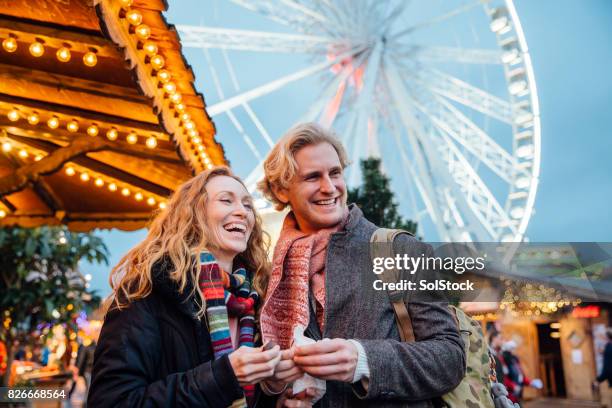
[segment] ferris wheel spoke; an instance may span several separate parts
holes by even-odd
[[[244,102],[241,106],[242,106],[260,134],[267,144],[271,148],[274,144],[268,132],[253,110],[251,108],[248,102]],[[222,48],[221,52],[224,60],[225,65],[230,76],[231,81],[235,91],[238,92],[240,91],[240,86],[237,79],[233,65],[230,60],[226,50]]]
[[[247,134],[237,118],[231,110],[228,110],[225,112],[236,130],[240,134],[244,141],[258,161],[262,160],[261,154],[254,144],[252,140],[248,134]],[[204,56],[211,71],[211,75],[216,90],[219,98],[224,99],[225,97],[219,78],[217,71],[214,64],[212,62],[208,49],[203,49]]]
[[[217,115],[244,103],[263,96],[280,89],[288,84],[315,74],[329,68],[335,64],[359,51],[350,51],[340,55],[330,61],[326,61],[301,70],[265,84],[210,106],[207,109],[208,114],[212,117]]]
[[[441,158],[447,165],[448,171],[463,193],[471,210],[490,235],[490,237],[496,240],[503,236],[505,231],[509,231],[513,235],[517,233],[516,225],[498,202],[494,196],[463,155],[451,140],[441,132],[439,135],[439,142],[435,142],[438,147],[438,153],[436,156]],[[434,135],[438,132],[431,132]]]
[[[321,116],[320,122],[322,126],[330,127],[334,121],[337,115],[343,99],[346,90],[347,82],[357,69],[362,68],[365,60],[368,53],[361,53],[359,56],[349,62],[345,63],[340,72],[332,76],[323,89],[315,103],[311,107],[302,117],[298,122],[309,122],[314,121]]]
[[[419,139],[416,147],[416,142],[411,141],[417,159],[421,150],[430,166],[428,170],[434,175],[433,185],[438,186],[444,185],[455,190],[454,195],[457,208],[462,209],[462,215],[468,219],[462,222],[465,226],[462,230],[468,229],[475,234],[475,238],[482,241],[499,236],[498,228],[505,227],[512,227],[508,217],[495,198],[455,145],[444,135],[431,130],[427,135],[421,130],[422,124],[417,121],[411,107],[411,100],[401,78],[394,65],[390,64],[386,70],[390,91],[394,97],[399,116],[408,131],[409,140],[417,135]],[[438,189],[438,198],[442,200],[447,193]],[[452,232],[452,239],[464,240],[462,236]],[[452,231],[457,222],[449,223],[446,228]],[[486,229],[488,237],[482,234],[481,228]],[[478,222],[471,220],[475,217]]]
[[[298,27],[306,27],[316,23],[323,23],[327,22],[324,16],[293,0],[280,0],[280,3],[286,7],[279,6],[278,2],[270,0],[229,0],[242,7],[262,15],[272,20],[285,25],[292,25]]]
[[[421,156],[417,156],[414,161],[410,159],[405,146],[400,129],[402,129],[402,125],[396,125],[395,121],[388,114],[383,116],[385,125],[393,137],[396,150],[399,154],[402,167],[411,177],[411,180],[415,185],[427,212],[430,216],[439,233],[441,239],[446,241],[450,240],[446,230],[442,228],[438,220],[442,213],[436,202],[434,193],[431,187],[434,185],[429,173],[426,169]],[[412,204],[418,221],[420,221],[420,214],[417,211],[416,199],[412,193]],[[415,166],[421,170],[416,171]]]
[[[509,102],[453,76],[434,69],[418,71],[419,82],[431,91],[484,114],[509,124],[513,124],[513,116],[512,109]]]
[[[397,45],[393,51],[394,55],[400,58],[405,58],[422,62],[435,63],[446,63],[450,62],[455,63],[484,64],[502,64],[501,52],[493,49],[465,48],[441,46],[432,46],[409,44]]]
[[[448,12],[425,21],[416,24],[406,28],[401,31],[394,34],[390,37],[390,40],[396,40],[413,32],[417,30],[444,22],[449,19],[462,14],[478,6],[482,6],[482,1],[478,0],[458,7]]]
[[[432,95],[428,98],[416,97],[414,102],[417,109],[427,116],[432,123],[438,128],[450,136],[458,143],[479,159],[501,178],[508,183],[512,182],[516,172],[520,172],[513,156],[498,144],[485,132],[476,125],[453,105],[436,95]]]
[[[216,48],[249,51],[284,53],[326,53],[331,38],[320,36],[294,34],[274,33],[268,32],[210,27],[180,25],[176,27],[184,47],[203,48]]]
[[[402,109],[410,104],[406,92],[393,65],[385,70],[386,87],[395,102],[394,106],[399,112],[398,121],[403,126],[396,126],[392,119],[395,114],[394,110],[389,111],[387,117],[387,125],[395,140],[396,147],[399,152],[404,168],[410,171],[417,188],[441,239],[449,242],[453,236],[452,226],[443,224],[443,209],[438,200],[434,188],[436,181],[424,155],[419,152],[423,149],[414,133],[419,132],[421,124],[416,119],[410,109]],[[413,153],[411,161],[405,151],[405,144],[400,129],[405,129],[406,138]],[[416,169],[412,167],[414,162]]]

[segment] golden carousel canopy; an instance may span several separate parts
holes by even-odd
[[[34,226],[64,224],[77,231],[85,231],[95,228],[115,228],[133,230],[145,226],[153,210],[164,207],[166,198],[181,183],[196,173],[214,165],[226,163],[222,147],[214,141],[215,128],[205,110],[204,98],[194,89],[194,74],[184,59],[176,29],[167,23],[162,13],[168,4],[160,0],[0,0],[0,144],[0,225]]]

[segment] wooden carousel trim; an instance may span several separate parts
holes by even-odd
[[[81,132],[84,133],[88,125],[95,124],[99,127],[101,131],[110,128],[115,128],[118,132],[127,133],[133,131],[139,134],[154,135],[158,140],[165,141],[169,141],[169,136],[167,133],[160,131],[159,126],[150,123],[92,111],[79,108],[71,108],[55,103],[51,103],[3,94],[0,94],[0,126],[17,126],[20,124],[11,121],[6,118],[6,113],[12,109],[16,109],[26,115],[35,112],[41,116],[40,122],[36,126],[45,126],[49,131],[53,130],[54,135],[58,133],[58,129],[49,129],[45,122],[51,117],[55,116],[62,122],[66,122],[73,119],[84,125]],[[20,118],[20,121],[27,123],[26,118]]]
[[[33,182],[32,189],[45,204],[49,208],[54,212],[58,211],[64,208],[64,203],[58,195],[54,193],[51,187],[43,180],[39,178],[37,181]]]
[[[45,46],[56,50],[64,46],[69,45],[70,52],[85,53],[94,50],[97,56],[123,60],[121,53],[102,36],[93,34],[88,30],[80,30],[74,27],[50,27],[37,22],[36,24],[17,19],[12,17],[2,16],[0,19],[0,37],[5,38],[12,36],[17,39],[18,42],[31,43],[37,40],[42,40]]]
[[[67,146],[59,146],[49,142],[11,135],[9,137],[25,145],[47,152],[47,156],[38,161],[24,165],[10,174],[0,178],[0,195],[5,195],[22,190],[31,182],[37,182],[41,176],[56,172],[63,167],[65,163],[72,162],[96,172],[151,193],[160,197],[166,197],[171,194],[171,190],[97,160],[85,156],[86,153],[111,149],[111,144],[100,139],[83,136],[77,137]]]
[[[7,65],[0,64],[0,93],[4,95],[31,100],[33,95],[44,103],[62,105],[83,112],[82,108],[87,107],[90,112],[95,112],[112,117],[118,110],[125,116],[125,120],[130,120],[153,124],[157,124],[158,120],[147,100],[135,90],[128,88],[55,74]]]
[[[196,94],[192,82],[183,81],[178,83],[170,79],[172,73],[168,67],[164,68],[166,58],[177,53],[180,57],[179,61],[185,66],[178,71],[189,71],[180,52],[180,44],[175,30],[168,26],[159,12],[154,13],[154,18],[149,12],[145,13],[138,9],[139,3],[122,2],[109,0],[94,0],[99,17],[101,27],[116,44],[124,49],[125,57],[130,63],[138,79],[138,84],[145,95],[151,98],[159,117],[160,122],[177,143],[179,154],[188,160],[193,169],[197,172],[213,165],[213,161],[219,164],[226,162],[222,148],[214,139],[215,127],[204,109],[190,109],[185,99],[189,96],[201,97]],[[165,42],[174,43],[173,34],[176,41],[175,49],[161,49],[160,43]],[[165,29],[163,37],[158,35],[151,37],[152,32],[159,29],[160,20]],[[169,82],[177,86],[173,89],[168,91]],[[205,149],[198,150],[203,138]],[[159,77],[163,71],[168,78]],[[151,28],[145,23],[153,23]],[[176,90],[187,91],[185,94]],[[182,118],[187,113],[187,119]],[[147,35],[140,35],[143,31]],[[177,75],[176,79],[183,75]]]
[[[58,195],[54,193],[52,189],[43,179],[40,178],[33,182],[32,183],[32,189],[37,196],[43,201],[48,208],[55,212],[63,208],[63,202]],[[18,164],[17,168],[22,167],[27,164],[24,160],[19,158],[16,154],[15,160],[16,160]]]
[[[122,141],[108,141],[102,136],[95,138],[88,137],[92,139],[98,139],[102,143],[106,143],[106,147],[98,151],[109,151],[115,153],[120,153],[144,159],[158,161],[170,164],[179,165],[183,164],[174,151],[158,147],[154,149],[142,150],[142,144],[132,144]],[[28,139],[19,139],[21,144],[25,144],[40,150],[41,148],[37,141],[48,142],[50,138],[46,136],[46,132],[42,132],[41,134],[35,133],[30,129],[18,128],[12,124],[7,135],[8,138],[16,140],[20,137]],[[67,131],[62,131],[67,137],[53,137],[54,146],[61,147],[66,146],[77,137],[87,137],[85,136],[75,136]],[[6,127],[4,121],[0,120],[0,127]],[[53,131],[57,135],[57,129]]]
[[[94,229],[110,229],[115,228],[127,231],[133,231],[144,228],[150,221],[152,216],[150,212],[108,213],[67,213],[62,211],[58,211],[52,214],[30,214],[10,213],[4,218],[0,219],[0,226],[18,226],[28,228],[36,227],[46,225],[57,225],[66,224],[71,231],[80,232],[88,232]],[[100,227],[101,223],[105,227]]]

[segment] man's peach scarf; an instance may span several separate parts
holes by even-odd
[[[283,349],[288,349],[291,345],[294,327],[300,325],[306,328],[309,322],[309,288],[311,289],[317,304],[316,313],[319,326],[322,332],[324,326],[325,294],[325,266],[327,247],[331,234],[339,228],[321,229],[314,234],[308,235],[299,230],[294,215],[291,211],[285,218],[279,239],[274,250],[272,271],[264,303],[261,310],[260,319],[262,334],[264,341],[274,340]],[[343,225],[346,221],[347,213]]]

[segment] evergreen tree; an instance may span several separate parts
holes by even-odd
[[[73,325],[75,314],[82,310],[90,310],[98,306],[101,298],[87,288],[86,281],[79,270],[79,260],[108,264],[109,253],[102,239],[92,234],[71,232],[65,227],[52,227],[28,228],[10,227],[0,229],[0,341],[5,343],[7,351],[6,371],[3,379],[3,386],[7,384],[15,351],[13,345],[15,340],[25,343],[31,341],[31,334],[39,324],[62,324]]]
[[[403,229],[416,235],[417,227],[417,223],[410,220],[406,220],[398,213],[398,205],[394,200],[394,195],[390,188],[390,179],[382,173],[380,168],[381,160],[378,158],[371,157],[360,162],[362,172],[363,182],[362,186],[348,191],[348,202],[357,204],[361,209],[368,220],[381,227],[399,229]]]

